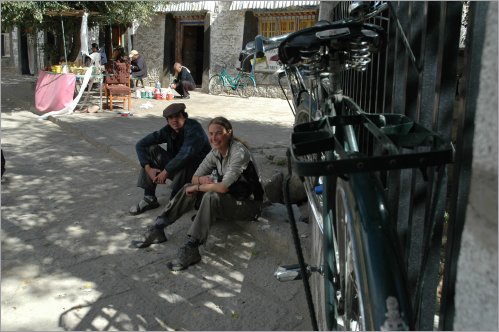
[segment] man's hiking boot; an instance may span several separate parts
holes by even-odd
[[[193,265],[201,261],[201,256],[197,247],[193,248],[186,245],[179,248],[177,256],[178,258],[167,264],[168,268],[173,271],[185,270],[188,266]]]
[[[144,234],[144,240],[142,241],[133,240],[132,245],[137,248],[146,248],[150,246],[152,244],[157,244],[168,241],[167,240],[167,238],[165,234],[163,229],[159,229],[152,225],[147,230]]]

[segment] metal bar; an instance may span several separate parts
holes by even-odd
[[[440,312],[439,329],[452,331],[455,312],[454,302],[457,265],[465,219],[470,183],[473,147],[472,145],[475,128],[474,121],[479,90],[479,74],[481,65],[483,45],[486,32],[486,18],[488,6],[488,2],[477,2],[471,1],[469,7],[469,18],[465,51],[465,68],[463,76],[466,87],[466,94],[459,97],[458,103],[457,116],[456,158],[457,162],[452,169],[451,185],[452,189],[450,198],[447,243],[445,254],[445,265]]]
[[[413,303],[413,307],[417,308],[416,303],[417,299],[416,294],[417,288],[416,286],[421,268],[422,257],[424,238],[424,222],[428,198],[431,193],[431,187],[423,175],[419,170],[413,170],[409,171],[402,171],[400,174],[401,187],[410,188],[407,190],[401,191],[400,196],[401,207],[399,209],[398,222],[397,222],[400,233],[404,235],[403,241],[405,244],[405,257],[407,269],[408,287],[411,294],[411,299]],[[399,31],[402,27],[401,24],[404,23],[403,29],[406,31],[408,40],[405,40],[406,44],[406,60],[409,56],[408,48],[411,48],[416,54],[420,54],[423,27],[425,23],[423,12],[424,3],[420,2],[411,2],[408,8],[408,15],[410,18],[410,24],[407,24],[405,17],[400,14],[399,27]],[[409,61],[405,62],[407,73],[405,109],[405,114],[411,118],[419,121],[418,99],[420,95],[421,73],[416,70],[414,66],[409,65]]]
[[[461,26],[462,2],[445,2],[446,8],[446,12],[441,21],[442,28],[443,32],[442,41],[443,48],[442,53],[442,61],[438,61],[441,69],[437,71],[440,75],[440,97],[438,107],[433,113],[433,130],[439,133],[450,141],[451,137],[454,109],[455,96],[457,80],[457,64],[459,43]],[[430,329],[434,327],[429,318],[434,316],[436,312],[436,289],[438,285],[438,275],[440,259],[440,247],[442,238],[432,237],[426,241],[431,248],[437,248],[437,250],[430,250],[425,258],[427,262],[426,273],[422,273],[423,281],[423,291],[421,301],[421,316],[422,320],[420,326],[423,329]],[[430,231],[433,227],[432,223],[436,223],[434,230],[435,234],[441,234],[443,225],[444,205],[439,204],[434,212],[436,218],[443,218],[439,220],[431,219],[426,224],[426,236],[431,237]],[[439,188],[435,188],[436,192],[433,196],[432,202],[440,202],[445,201],[446,193]]]

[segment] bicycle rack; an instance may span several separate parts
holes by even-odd
[[[423,127],[404,115],[392,114],[372,114],[362,113],[355,115],[347,115],[327,117],[312,122],[296,125],[292,134],[291,162],[294,170],[301,176],[314,176],[378,171],[394,169],[415,168],[420,168],[423,172],[426,167],[454,162],[454,148],[451,144],[446,142],[437,134]],[[350,125],[359,125],[365,128],[374,144],[380,148],[376,154],[369,155],[347,152],[337,136],[338,129],[333,133],[332,128],[344,127]],[[310,154],[333,151],[338,152],[339,158],[332,160],[306,160],[300,157]],[[407,150],[422,150],[426,151],[407,153]]]

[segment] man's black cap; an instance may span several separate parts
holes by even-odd
[[[163,117],[167,118],[168,117],[175,114],[185,110],[186,109],[186,105],[183,103],[174,103],[170,105],[163,110]]]

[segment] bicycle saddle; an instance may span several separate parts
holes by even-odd
[[[278,48],[279,59],[285,64],[295,64],[301,61],[304,54],[310,55],[315,53],[320,50],[321,46],[328,46],[331,52],[344,51],[349,52],[361,46],[370,52],[376,52],[384,46],[386,39],[386,34],[382,27],[375,25],[366,23],[344,22],[336,22],[338,23],[324,24],[308,28],[292,33],[285,38]]]

